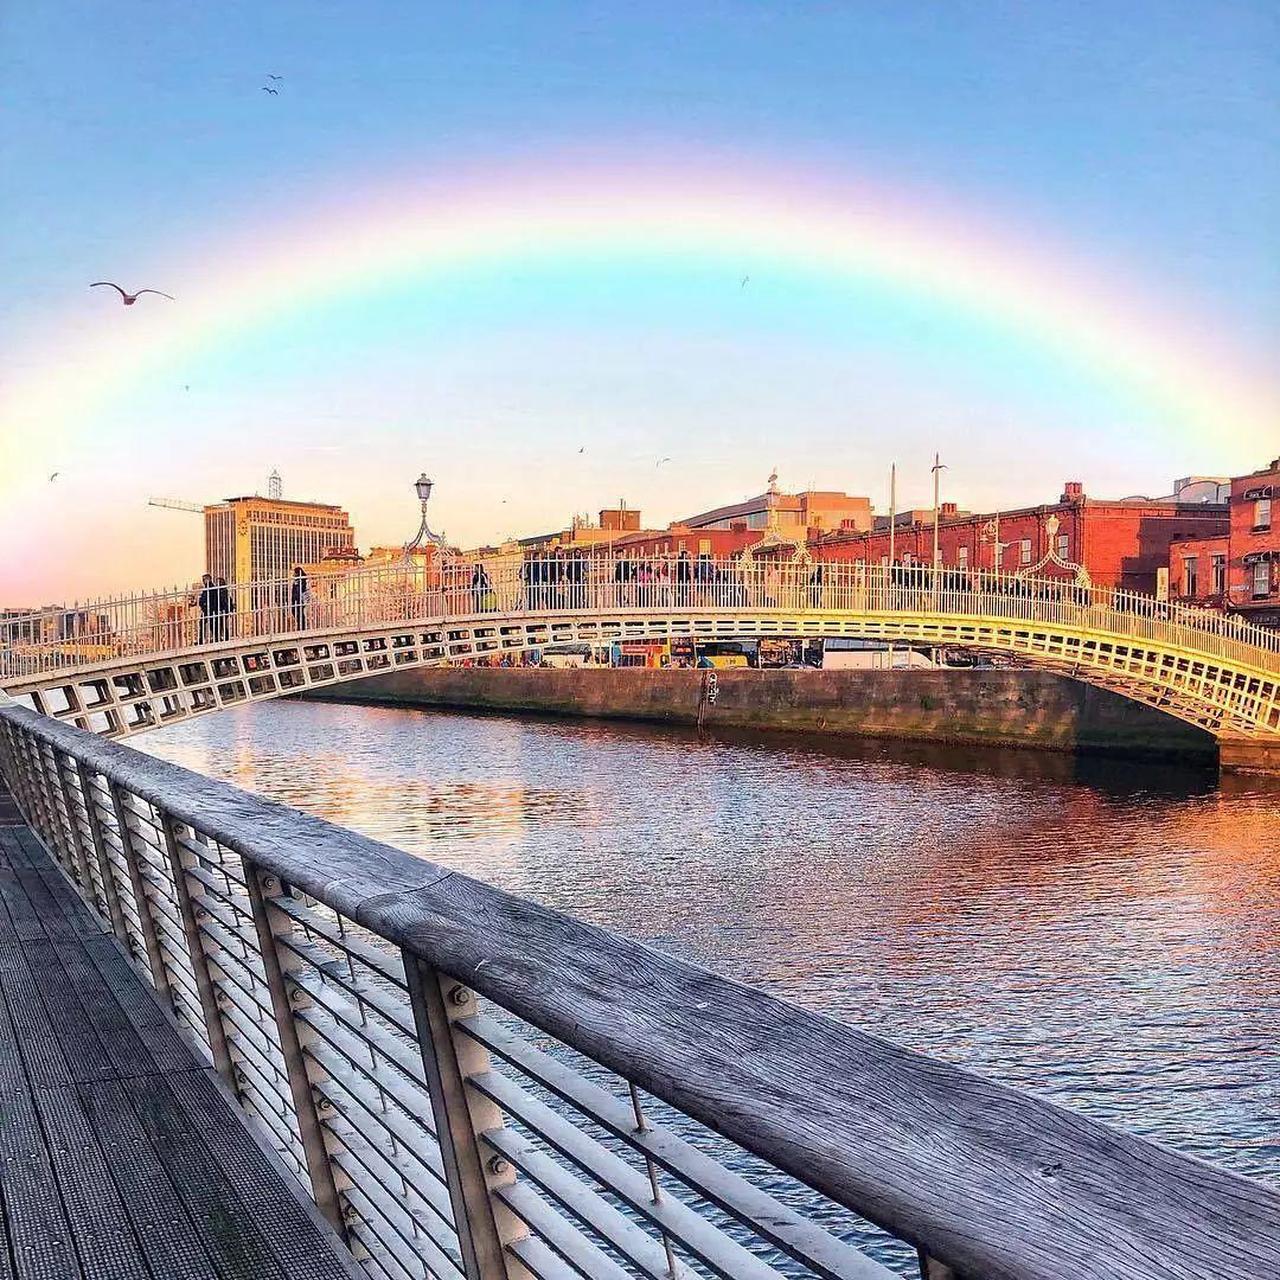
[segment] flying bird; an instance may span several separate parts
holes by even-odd
[[[146,288],[139,290],[135,293],[131,294],[113,282],[94,282],[88,287],[111,287],[121,294],[123,305],[132,306],[142,294],[155,294],[170,300],[175,300],[172,296],[157,290]]]
[[[659,459],[655,465],[659,467],[665,463],[669,462],[672,460],[669,456]]]
[[[49,482],[51,483],[55,481],[58,477],[60,475],[60,471],[56,471],[51,473],[49,477]]]
[[[280,81],[284,78],[282,76],[268,73],[267,78],[274,81]]]
[[[277,97],[279,92],[276,88],[268,86],[262,86],[262,91],[266,92]]]
[[[741,288],[745,288],[749,281],[750,278],[748,274],[742,278],[740,285]]]
[[[585,451],[585,446],[579,448],[578,453],[582,455]]]

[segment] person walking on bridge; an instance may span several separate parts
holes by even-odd
[[[307,623],[307,606],[309,599],[309,581],[304,569],[299,565],[295,565],[293,572],[293,576],[290,586],[290,604],[295,630],[305,630]]]
[[[471,589],[475,613],[489,611],[496,607],[496,601],[493,597],[492,585],[484,563],[478,562],[474,566],[471,581]]]
[[[216,609],[216,638],[225,641],[230,639],[233,631],[232,619],[234,612],[234,606],[231,594],[225,577],[219,577],[215,585],[216,597],[215,601]]]
[[[214,638],[214,617],[216,610],[217,593],[213,577],[206,572],[202,577],[200,585],[192,595],[190,603],[198,606],[199,610],[198,634],[197,643],[202,645]]]

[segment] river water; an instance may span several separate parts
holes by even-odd
[[[907,1045],[989,1073],[1241,1172],[1280,1183],[1280,790],[1270,780],[1220,780],[1214,772],[1037,754],[793,738],[705,737],[681,729],[279,701],[221,714],[138,739],[146,751],[296,806],[670,951]]]

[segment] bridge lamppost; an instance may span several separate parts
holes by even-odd
[[[416,535],[403,549],[407,561],[413,552],[425,544],[443,548],[445,544],[444,538],[429,528],[427,516],[427,507],[435,483],[423,472],[413,484],[420,502],[421,512],[421,523]]]

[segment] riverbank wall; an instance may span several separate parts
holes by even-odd
[[[1010,746],[1060,752],[1104,753],[1213,762],[1217,749],[1211,735],[1165,714],[1092,686],[1049,673],[1015,669],[863,670],[718,670],[714,704],[706,698],[705,671],[591,668],[572,669],[448,667],[394,672],[307,693],[311,699],[389,705],[629,719],[727,728],[814,733],[973,745]]]

